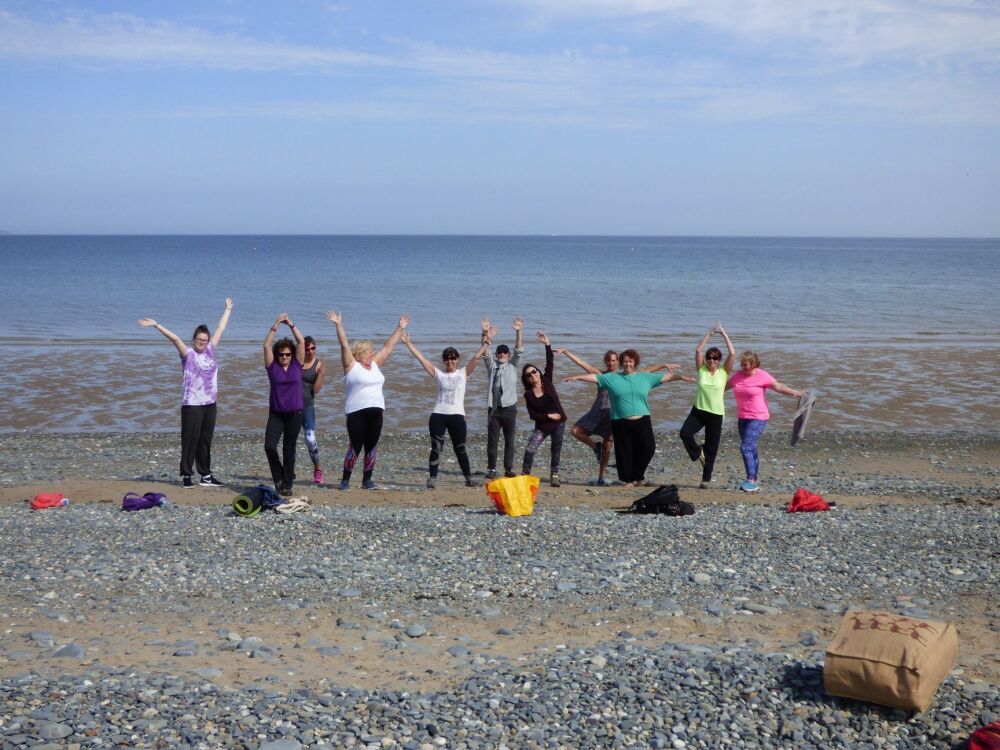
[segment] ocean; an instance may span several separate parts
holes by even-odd
[[[677,361],[691,375],[695,343],[716,320],[723,321],[738,350],[758,350],[765,369],[793,388],[813,387],[820,395],[812,425],[824,429],[921,431],[995,429],[1000,419],[1000,240],[625,237],[339,236],[0,236],[5,285],[0,301],[0,344],[9,366],[0,397],[3,431],[179,431],[180,366],[172,346],[157,332],[137,326],[138,318],[153,317],[188,341],[197,323],[215,326],[228,295],[236,302],[220,348],[219,430],[263,429],[268,393],[259,345],[278,312],[288,312],[304,333],[316,336],[329,383],[316,401],[321,430],[343,430],[343,390],[335,332],[324,316],[332,308],[343,314],[349,337],[385,340],[403,311],[411,315],[411,339],[435,363],[445,345],[456,346],[466,359],[478,346],[479,319],[488,314],[502,329],[497,341],[513,344],[512,318],[525,318],[526,362],[545,363],[533,332],[544,329],[556,347],[568,347],[596,365],[605,349],[637,348],[646,362]],[[433,383],[401,344],[386,367],[387,429],[423,430],[433,401]],[[690,409],[694,386],[672,382],[650,397],[657,428],[677,428]],[[471,378],[466,403],[471,428],[484,429],[485,377],[483,368]],[[593,399],[593,386],[567,382],[558,389],[571,420],[583,413]],[[787,424],[794,400],[772,394],[772,420]],[[558,358],[556,377],[580,372],[567,358]],[[531,424],[523,411],[519,426]]]

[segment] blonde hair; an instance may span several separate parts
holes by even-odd
[[[352,355],[356,360],[361,353],[367,350],[374,351],[373,341],[369,340],[359,340],[353,343],[351,350]]]
[[[747,350],[741,354],[740,359],[741,365],[746,362],[751,362],[754,368],[760,368],[760,359],[756,352],[752,350]]]

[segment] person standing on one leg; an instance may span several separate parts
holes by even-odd
[[[692,461],[700,461],[702,468],[701,489],[707,488],[712,480],[714,465],[718,452],[725,412],[724,397],[727,382],[735,361],[736,352],[721,323],[717,322],[703,337],[698,344],[695,352],[697,393],[694,404],[680,431],[680,437]],[[703,350],[711,335],[718,333],[724,338],[728,351],[725,362],[720,365],[722,354],[720,348],[712,346],[703,354]],[[700,446],[695,437],[703,428],[705,432],[704,446]]]
[[[313,467],[313,482],[320,485],[324,478],[319,459],[319,452],[318,439],[316,434],[315,395],[319,393],[324,383],[324,363],[316,357],[317,346],[315,340],[312,336],[304,336],[305,356],[303,363],[302,382],[303,404],[303,435]]]
[[[190,348],[175,334],[149,317],[138,321],[141,326],[154,328],[170,340],[180,355],[183,371],[183,393],[181,415],[181,455],[179,471],[184,489],[193,487],[192,474],[192,463],[201,476],[200,486],[216,487],[224,485],[211,472],[211,447],[217,415],[217,390],[218,366],[216,351],[229,319],[233,305],[233,299],[226,297],[225,308],[216,327],[215,333],[210,335],[207,325],[199,325],[195,330]]]
[[[489,339],[496,334],[497,328],[491,328],[485,341],[464,368],[460,367],[460,355],[456,349],[449,346],[442,352],[443,372],[426,359],[413,343],[405,331],[402,336],[402,341],[428,374],[436,380],[438,392],[437,399],[428,423],[431,445],[429,458],[427,488],[434,489],[436,485],[440,458],[445,442],[445,435],[449,435],[467,487],[476,487],[471,475],[471,467],[466,448],[467,427],[465,416],[464,400],[467,381],[489,347]]]
[[[754,492],[759,490],[759,460],[757,444],[767,425],[769,414],[765,391],[769,388],[778,393],[797,398],[801,397],[801,391],[794,390],[777,381],[767,372],[760,368],[760,360],[755,351],[747,350],[740,356],[740,371],[732,374],[729,379],[725,390],[732,389],[737,402],[738,420],[738,427],[741,440],[741,450],[746,472],[746,479],[740,486],[740,490],[747,492]]]
[[[356,341],[352,348],[348,342],[341,314],[329,310],[326,316],[336,327],[345,377],[345,407],[349,445],[345,457],[340,490],[349,490],[351,476],[357,459],[363,453],[363,475],[362,488],[368,490],[378,490],[372,478],[377,458],[377,446],[382,430],[385,405],[383,390],[385,379],[380,367],[387,361],[410,321],[409,315],[401,315],[397,326],[379,351],[375,352],[371,341]]]
[[[269,412],[265,433],[265,451],[276,490],[283,496],[291,496],[293,491],[296,447],[303,420],[302,373],[305,344],[303,337],[286,313],[281,313],[269,330],[263,342],[264,361],[270,385]],[[293,334],[295,341],[284,338],[272,344],[274,336],[281,324],[287,325]],[[282,438],[282,452],[279,457],[277,446],[278,438]]]
[[[571,431],[572,436],[589,447],[594,452],[599,464],[598,480],[590,480],[589,485],[605,486],[609,484],[605,476],[613,445],[611,425],[611,413],[610,400],[607,388],[598,385],[595,400],[589,411],[574,424]],[[567,349],[555,348],[554,353],[564,354],[587,373],[596,375],[618,371],[618,353],[610,350],[605,353],[603,359],[606,368],[602,372],[581,359]],[[591,436],[597,436],[597,441]]]
[[[529,364],[524,366],[521,377],[525,390],[525,398],[529,416],[534,420],[535,426],[525,450],[522,467],[522,474],[530,474],[532,467],[535,453],[547,436],[551,439],[550,483],[552,487],[560,487],[560,463],[566,416],[553,382],[554,360],[553,351],[548,338],[543,331],[537,331],[537,339],[545,345],[546,357],[545,371],[541,373],[535,365]]]
[[[496,347],[495,356],[487,352],[485,358],[488,376],[488,396],[487,479],[496,478],[499,437],[502,431],[504,438],[504,462],[505,476],[510,477],[516,476],[513,469],[515,445],[518,366],[523,350],[522,328],[524,323],[520,317],[515,317],[513,324],[515,332],[515,348],[512,356],[508,345],[501,344]],[[490,319],[487,315],[482,321],[482,343],[489,343]]]

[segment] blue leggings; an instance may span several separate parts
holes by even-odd
[[[767,426],[767,420],[745,419],[740,418],[738,422],[738,429],[741,440],[740,448],[745,467],[747,479],[754,482],[758,480],[758,473],[759,461],[757,447],[758,441]]]

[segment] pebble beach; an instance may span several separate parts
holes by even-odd
[[[228,509],[234,490],[265,480],[267,472],[259,433],[217,433],[212,464],[228,488],[182,490],[176,480],[177,434],[0,434],[0,561],[5,573],[0,598],[0,747],[237,747],[272,750],[315,746],[385,748],[959,748],[973,730],[1000,717],[1000,433],[812,432],[795,450],[777,428],[762,441],[762,492],[750,495],[733,491],[743,472],[734,435],[725,433],[713,490],[697,490],[699,475],[673,433],[660,434],[649,480],[674,484],[698,512],[684,519],[617,514],[648,490],[589,486],[595,463],[583,446],[566,441],[560,489],[542,485],[534,515],[514,520],[495,513],[484,490],[464,488],[449,446],[436,490],[426,490],[426,435],[398,432],[382,437],[375,492],[334,490],[344,437],[329,435],[327,484],[296,483],[312,505],[305,513],[239,518]],[[923,714],[827,696],[821,678],[825,647],[846,609],[873,609],[954,622],[959,633],[959,661]],[[799,485],[838,503],[829,513],[786,514],[782,508]],[[119,510],[125,490],[166,492],[170,506],[127,515]],[[30,513],[26,501],[45,489],[65,492],[68,507]],[[471,435],[473,469],[484,467],[484,435]],[[547,447],[536,458],[536,474],[547,480]]]

